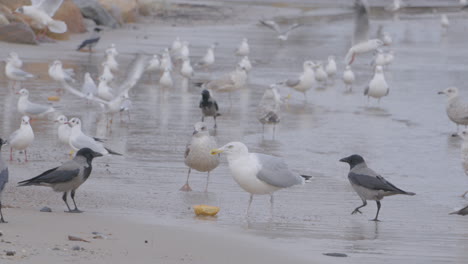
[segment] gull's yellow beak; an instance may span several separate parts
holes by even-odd
[[[219,149],[212,149],[210,152],[211,155],[216,155],[221,153],[225,150]]]

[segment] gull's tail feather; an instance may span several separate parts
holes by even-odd
[[[306,182],[310,181],[310,179],[314,176],[304,175],[301,174],[300,176],[305,179]]]
[[[52,20],[48,25],[49,30],[54,33],[59,33],[57,34],[65,33],[67,30],[67,26],[65,23],[65,22],[57,20]]]
[[[108,154],[123,156],[123,154],[121,154],[110,149],[106,148],[105,149],[110,153]]]

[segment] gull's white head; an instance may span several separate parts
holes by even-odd
[[[17,53],[15,52],[10,52],[9,55],[9,57],[16,59],[20,58],[19,57]]]
[[[375,70],[375,73],[383,73],[383,69],[382,66],[377,66]]]
[[[29,91],[26,89],[24,88],[17,92],[17,94],[18,94],[22,97],[28,97],[29,95]]]
[[[64,124],[67,124],[68,122],[68,121],[67,117],[63,115],[59,115],[55,121],[57,123],[62,124],[60,125]]]
[[[248,39],[244,37],[242,41],[243,43],[247,43],[248,41]]]
[[[448,97],[450,98],[454,97],[458,95],[458,89],[455,87],[451,87],[447,88],[442,91],[438,92],[438,94],[444,94]]]
[[[315,67],[315,63],[312,61],[305,61],[303,64],[303,68],[306,69],[313,69]]]
[[[218,149],[215,149],[211,150],[211,154],[214,155],[221,153],[226,153],[228,156],[233,155],[243,155],[248,154],[248,149],[246,145],[241,142],[231,142]]]
[[[77,126],[81,128],[81,120],[78,118],[75,117],[73,118],[68,122],[71,127],[73,127]]]
[[[21,126],[29,126],[30,124],[30,117],[28,116],[23,116],[22,119]]]
[[[194,127],[193,136],[199,137],[202,136],[209,135],[209,132],[206,123],[202,122],[198,122],[194,124]]]
[[[55,60],[53,63],[54,66],[62,66],[62,62],[58,60]]]
[[[330,61],[334,61],[335,60],[335,56],[331,55],[328,57],[328,59],[329,63]]]
[[[351,65],[346,65],[346,69],[345,67],[346,70],[351,70]]]

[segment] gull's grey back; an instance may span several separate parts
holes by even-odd
[[[258,153],[252,153],[249,155],[252,155],[258,159],[262,166],[260,170],[257,174],[258,179],[276,187],[285,188],[305,183],[301,176],[297,174],[290,171],[286,163],[281,158]]]

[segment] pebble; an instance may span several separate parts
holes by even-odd
[[[6,251],[6,256],[13,256],[17,253],[15,251]]]
[[[347,257],[347,254],[341,253],[323,253],[323,255],[335,257]]]
[[[0,230],[0,237],[3,236],[3,231]]]
[[[40,208],[40,212],[52,212],[52,209],[46,206],[41,209]]]
[[[72,250],[77,251],[84,251],[84,248],[81,247],[77,245],[75,246],[74,247],[73,245]]]

